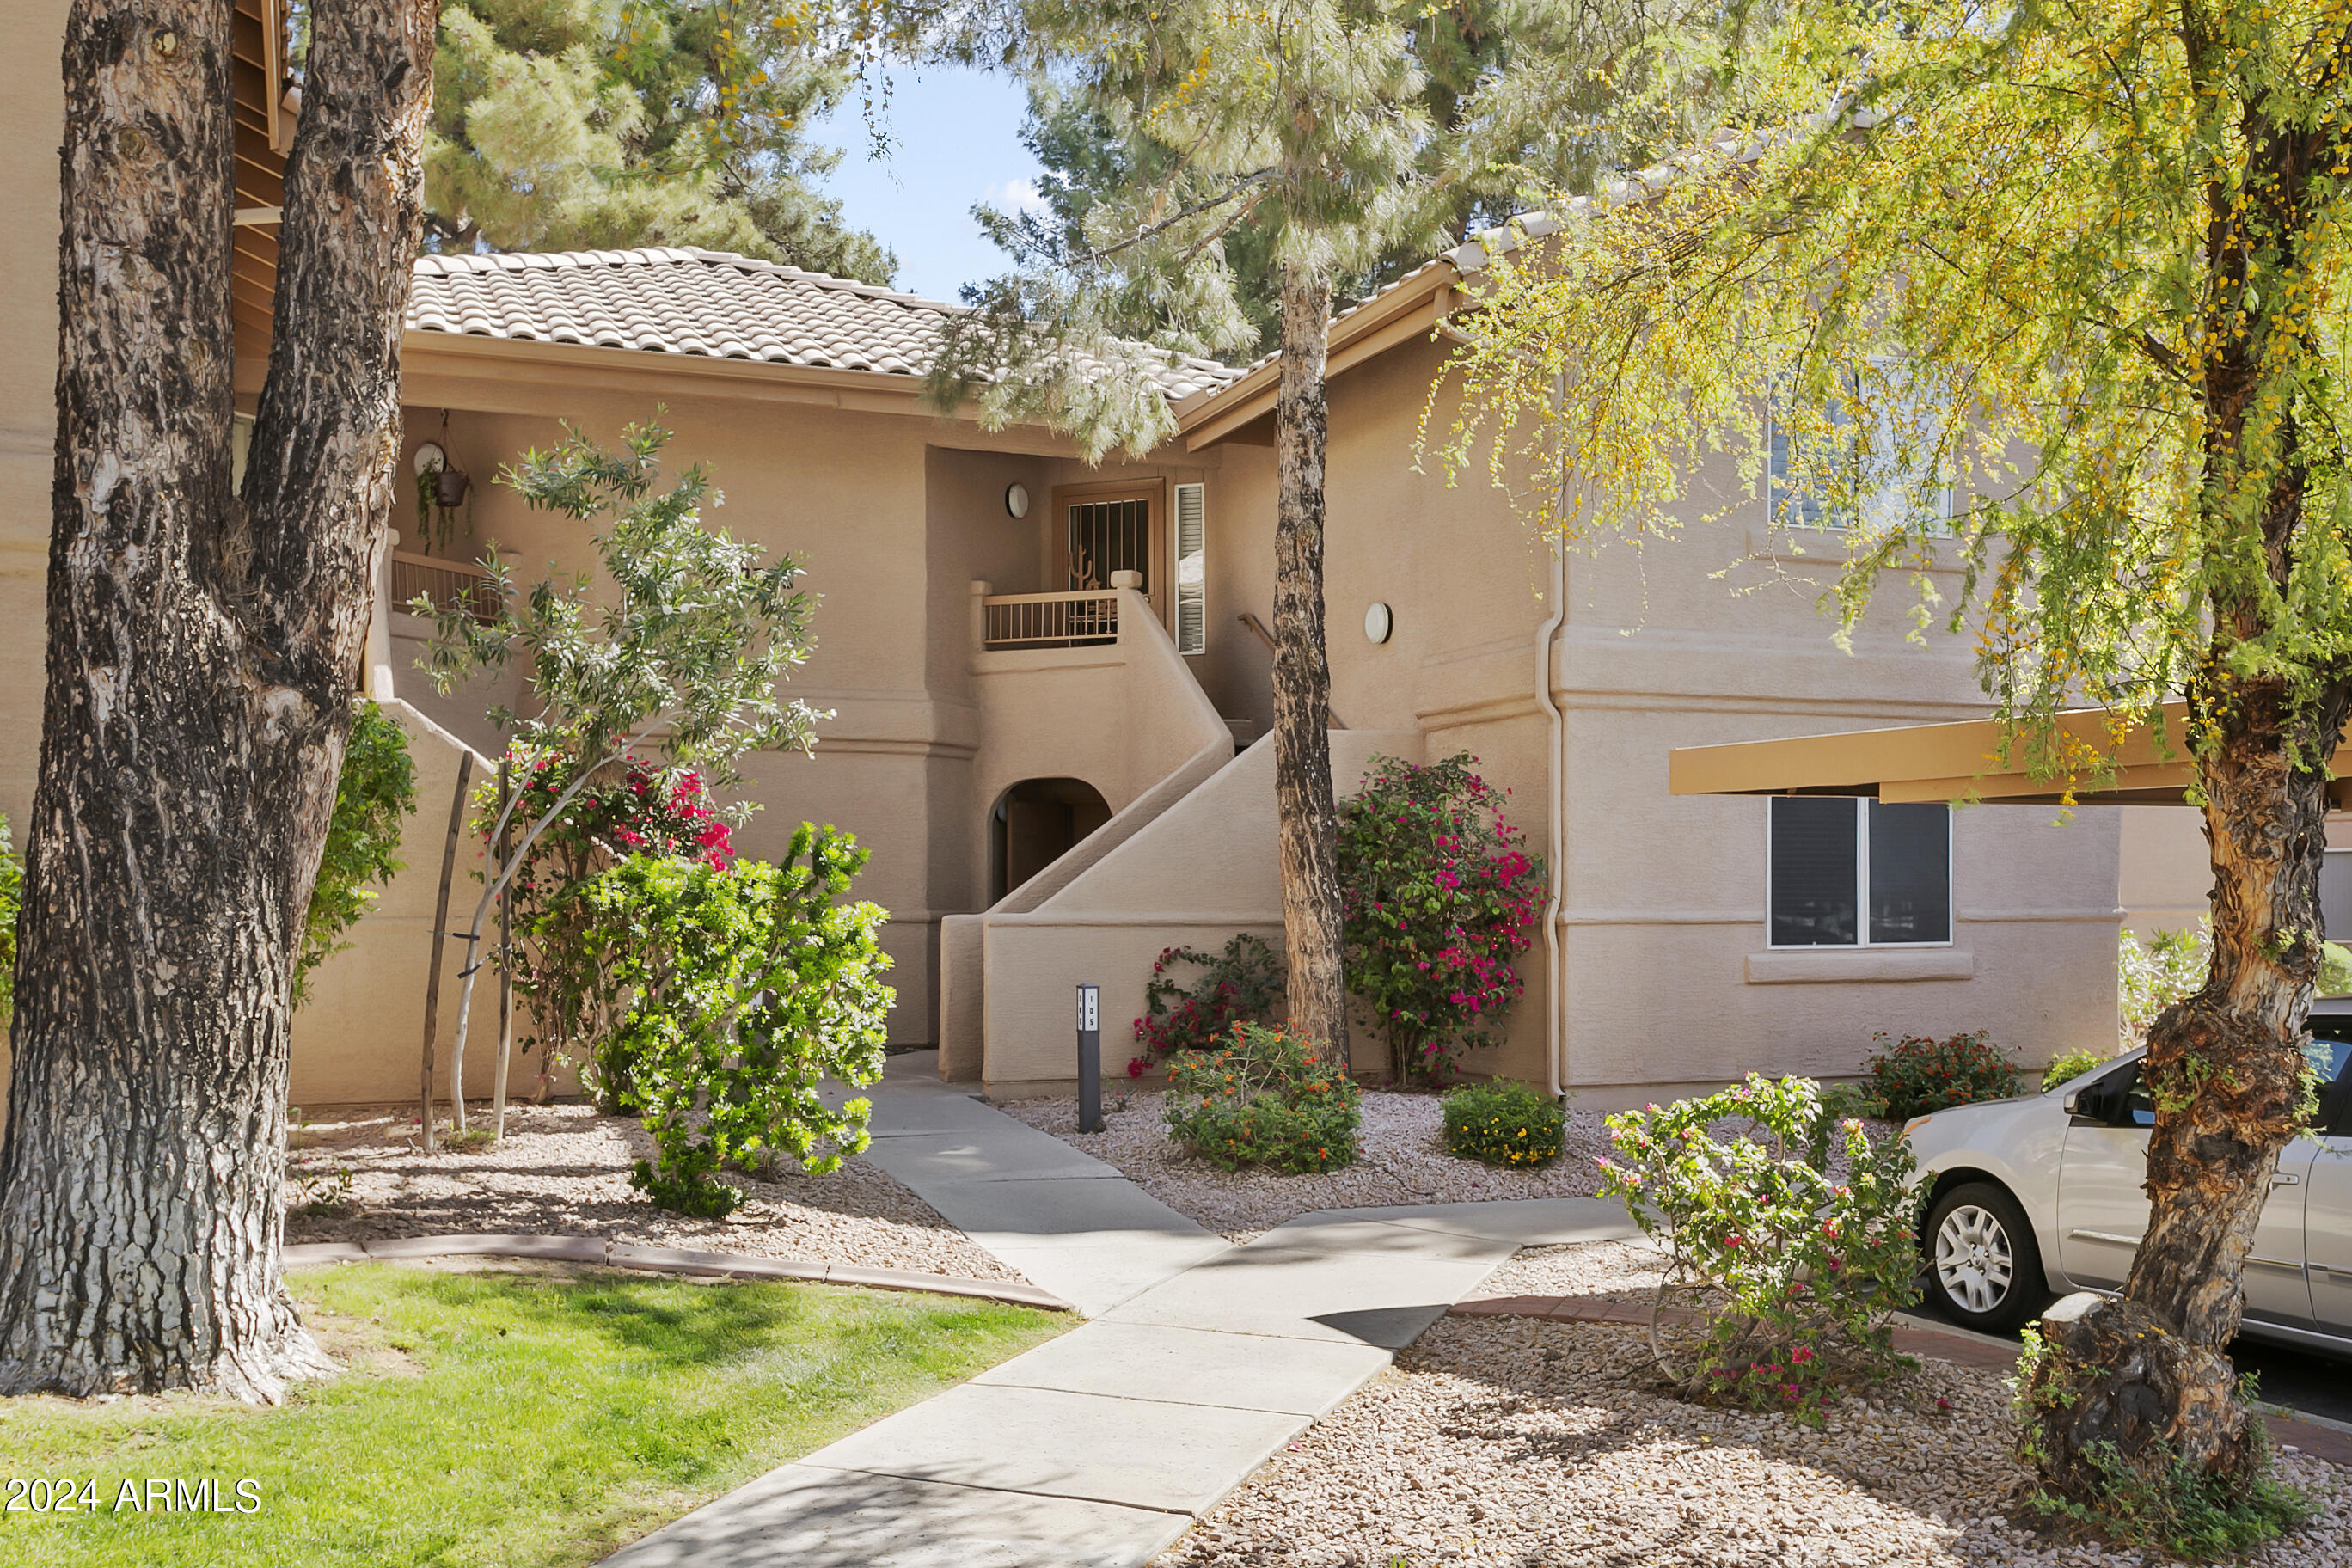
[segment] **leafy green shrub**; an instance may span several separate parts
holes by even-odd
[[[388,884],[404,867],[394,855],[401,842],[403,820],[416,807],[415,773],[403,730],[371,700],[355,701],[353,722],[337,786],[336,801],[303,929],[292,979],[292,999],[299,1007],[307,998],[307,976],[320,962],[351,945],[340,940],[377,896],[367,884]]]
[[[1376,756],[1357,796],[1340,805],[1339,859],[1343,895],[1343,958],[1347,988],[1371,1005],[1389,1038],[1392,1082],[1444,1083],[1452,1076],[1457,1052],[1494,1043],[1488,1026],[1508,1010],[1524,989],[1514,962],[1528,947],[1543,902],[1544,868],[1500,814],[1503,795],[1471,771],[1476,760],[1465,752],[1427,767]]]
[[[1237,1023],[1270,1023],[1284,1004],[1285,978],[1283,962],[1261,938],[1244,933],[1232,937],[1220,956],[1184,947],[1164,949],[1153,963],[1153,977],[1145,989],[1147,1014],[1134,1021],[1134,1035],[1144,1053],[1129,1060],[1129,1076],[1140,1078],[1154,1059],[1179,1052],[1213,1049],[1229,1037]],[[1189,986],[1169,973],[1180,964],[1200,970]]]
[[[2241,1559],[2283,1534],[2309,1523],[2322,1511],[2317,1498],[2281,1479],[2274,1469],[2274,1448],[2258,1414],[2247,1413],[2258,1455],[2248,1475],[2218,1477],[2161,1444],[2127,1460],[2114,1443],[2099,1445],[2084,1453],[2097,1479],[2072,1498],[2045,1484],[2027,1493],[2024,1501],[2032,1510],[2128,1548],[2150,1549],[2193,1563]],[[2063,1373],[2037,1322],[2022,1328],[2023,1347],[2011,1387],[2020,1434],[2020,1456],[2047,1475],[2049,1455],[2043,1423],[2079,1403],[2084,1392]],[[2256,1395],[2254,1373],[2241,1378],[2239,1396],[2250,1405]]]
[[[1511,1080],[1459,1086],[1445,1097],[1443,1111],[1444,1139],[1450,1153],[1504,1167],[1540,1166],[1559,1158],[1565,1147],[1565,1114],[1557,1103],[1528,1086]]]
[[[2097,1052],[2089,1050],[2076,1050],[2063,1053],[2052,1060],[2044,1069],[2041,1081],[2041,1089],[2045,1093],[2063,1083],[2092,1070],[2109,1058]]]
[[[887,912],[869,902],[837,902],[868,857],[845,832],[803,825],[781,865],[739,859],[728,866],[649,856],[634,857],[598,877],[583,896],[593,915],[586,945],[602,954],[625,1007],[616,1029],[588,1058],[591,1081],[624,1081],[655,1142],[655,1158],[637,1162],[633,1182],[666,1208],[709,1216],[733,1209],[740,1194],[715,1174],[723,1163],[762,1164],[787,1154],[811,1173],[826,1173],[867,1146],[868,1101],[858,1097],[834,1110],[817,1092],[826,1078],[862,1087],[880,1079],[893,990],[880,980],[890,962],[877,942]]]
[[[1873,1037],[1881,1048],[1865,1062],[1871,1092],[1885,1108],[1885,1116],[1898,1121],[1955,1106],[2014,1096],[2022,1091],[2017,1065],[1980,1030],[1956,1034],[1940,1039],[1906,1035],[1890,1045],[1885,1033]]]
[[[1873,1143],[1859,1119],[1832,1121],[1817,1084],[1802,1078],[1769,1080],[1751,1073],[1743,1084],[1715,1095],[1608,1118],[1615,1158],[1600,1161],[1603,1194],[1623,1200],[1640,1227],[1669,1250],[1668,1282],[1699,1314],[1686,1363],[1666,1368],[1689,1397],[1784,1412],[1814,1422],[1832,1389],[1881,1380],[1910,1363],[1893,1350],[1888,1315],[1909,1301],[1919,1264],[1913,1227],[1916,1204],[1906,1186],[1915,1166],[1907,1144],[1896,1138]],[[1842,1137],[1849,1170],[1836,1181],[1806,1151],[1826,1144],[1832,1132]]]
[[[1178,1143],[1226,1171],[1259,1164],[1287,1173],[1327,1172],[1352,1163],[1357,1155],[1361,1094],[1342,1063],[1327,1058],[1313,1044],[1276,1027],[1243,1023],[1222,1051],[1178,1056],[1171,1064],[1165,1121]]]
[[[734,860],[730,829],[698,769],[661,764],[635,753],[607,760],[585,786],[573,790],[575,758],[551,749],[518,742],[508,749],[509,770],[517,800],[508,829],[510,843],[537,827],[508,889],[515,948],[506,958],[530,1020],[526,1048],[539,1050],[544,1072],[563,1054],[592,1051],[618,1027],[626,1000],[616,992],[605,952],[590,939],[600,918],[583,897],[598,877],[635,854],[698,862],[723,869]],[[608,1072],[599,1080],[602,1109],[617,1112],[636,1110],[624,1075]],[[494,778],[477,794],[476,818],[488,844],[499,811]]]
[[[24,870],[22,859],[15,848],[10,827],[5,816],[0,816],[0,1027],[6,1027],[13,1020],[13,986],[16,949],[16,923],[21,904]]]
[[[2195,930],[2156,931],[2144,942],[2127,929],[2118,933],[2118,1047],[2126,1050],[2144,1043],[2148,1027],[2165,1008],[2201,988],[2209,973],[2210,959],[2210,922],[2201,916]]]

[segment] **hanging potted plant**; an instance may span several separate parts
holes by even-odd
[[[441,444],[427,441],[418,447],[413,459],[416,477],[416,507],[420,544],[426,553],[455,540],[458,510],[467,508],[467,523],[470,529],[471,477],[453,463]]]

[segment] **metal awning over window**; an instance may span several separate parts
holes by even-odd
[[[1669,789],[1673,795],[1796,795],[1867,796],[1890,803],[1978,801],[2021,804],[2058,804],[2068,798],[2058,782],[2026,773],[2021,750],[2002,761],[2003,724],[1983,720],[1676,749],[1669,758]],[[2132,725],[2117,746],[2109,734],[2113,716],[2096,710],[2063,714],[2060,724],[2092,753],[2112,755],[2113,772],[2085,780],[2071,797],[2078,805],[2180,805],[2195,773],[2186,742],[2186,704],[2166,706],[2163,745],[2150,727]],[[2338,809],[2352,804],[2352,755],[2341,749],[2330,800]]]

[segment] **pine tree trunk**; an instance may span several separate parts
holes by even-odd
[[[231,494],[232,7],[228,0],[77,0],[68,19],[57,439],[44,722],[22,917],[8,1130],[0,1158],[0,1387],[78,1393],[193,1387],[274,1400],[289,1377],[324,1368],[280,1283],[290,968],[332,806],[370,604],[369,559],[389,510],[396,431],[401,321],[418,226],[419,170],[436,13],[431,0],[318,0],[299,125],[288,170],[273,343],[241,496]]]
[[[1326,339],[1331,292],[1328,279],[1297,263],[1283,268],[1280,288],[1280,374],[1276,408],[1278,483],[1273,626],[1276,790],[1290,1027],[1345,1061],[1348,1056],[1336,812],[1328,747],[1329,674],[1326,649],[1323,576],[1326,425]]]

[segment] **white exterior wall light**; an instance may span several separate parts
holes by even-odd
[[[1364,632],[1368,641],[1375,645],[1382,645],[1389,641],[1393,628],[1391,606],[1386,602],[1374,602],[1369,605],[1364,617]]]

